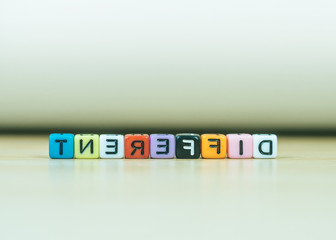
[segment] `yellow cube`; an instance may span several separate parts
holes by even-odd
[[[95,134],[77,134],[76,136],[75,134],[74,148],[75,152],[74,153],[74,157],[78,159],[95,159],[99,158],[99,135]]]
[[[201,135],[201,152],[202,158],[211,158],[215,159],[220,158],[225,158],[227,153],[227,140],[225,135],[221,134],[205,134]]]

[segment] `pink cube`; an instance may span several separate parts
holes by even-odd
[[[228,157],[231,158],[239,159],[246,158],[252,158],[253,156],[253,139],[252,135],[248,134],[228,134],[227,136],[226,134],[228,145]]]

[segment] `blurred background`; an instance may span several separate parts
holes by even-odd
[[[0,240],[119,239],[144,239],[149,240],[198,239],[317,240],[335,240],[336,203],[336,96],[336,0],[330,0],[107,0],[0,0]],[[223,133],[238,132],[278,134],[279,155],[277,159],[159,160],[48,159],[48,133],[52,132],[90,133],[142,133],[167,132]]]
[[[101,131],[107,132],[118,131],[221,131],[247,130],[254,131],[271,131],[277,133],[336,133],[336,108],[335,104],[336,72],[335,64],[336,48],[336,2],[331,0],[310,1],[296,0],[240,0],[236,1],[204,0],[137,1],[133,0],[114,1],[94,0],[55,1],[33,0],[0,1],[0,132]]]

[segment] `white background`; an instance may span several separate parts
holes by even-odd
[[[86,0],[76,1],[2,0],[0,4],[0,104],[1,110],[0,127],[112,127],[221,127],[336,128],[335,103],[336,9],[335,1],[330,0],[308,1],[299,0],[283,1],[249,0],[227,1],[212,0],[202,1],[181,0],[159,1],[114,1]]]

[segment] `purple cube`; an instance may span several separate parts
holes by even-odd
[[[175,136],[171,134],[151,134],[150,137],[150,154],[151,158],[174,158],[175,154]]]

